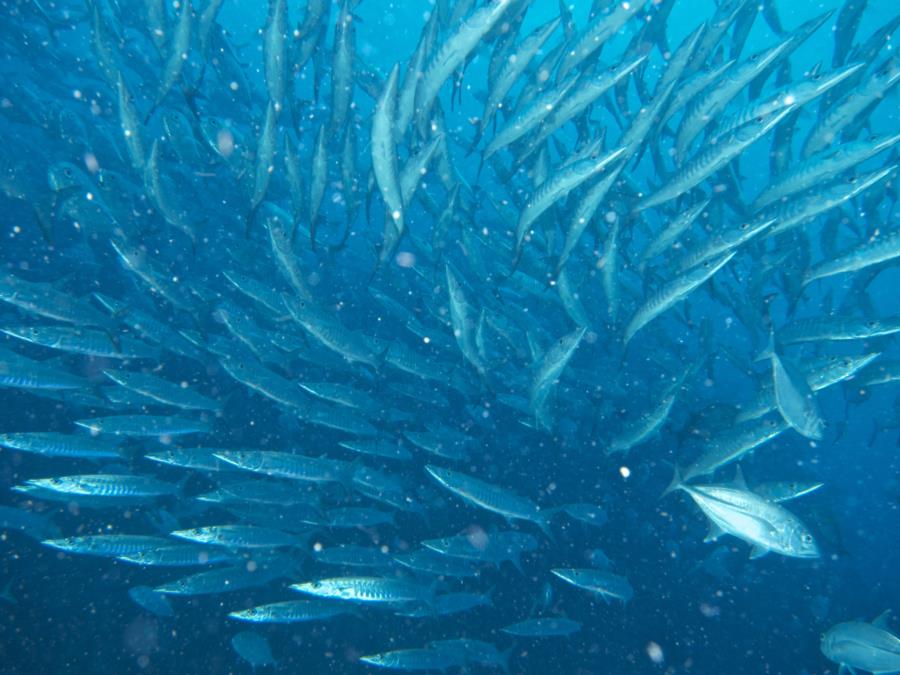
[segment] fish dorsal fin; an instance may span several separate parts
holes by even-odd
[[[754,362],[759,362],[772,359],[777,356],[776,351],[774,331],[770,331],[767,347],[754,358]]]
[[[741,468],[739,464],[736,467],[734,479],[733,479],[732,483],[734,487],[743,490],[750,491],[746,481]]]
[[[536,337],[532,332],[526,331],[526,337],[533,364],[540,362],[544,352]]]
[[[703,542],[706,543],[713,541],[717,541],[719,537],[725,534],[724,530],[715,523],[710,520],[709,526],[709,530]]]
[[[769,549],[756,545],[751,548],[750,559],[753,560],[763,557],[769,553]]]
[[[889,622],[891,611],[890,609],[886,609],[881,613],[871,622],[873,626],[886,630],[890,630]]]

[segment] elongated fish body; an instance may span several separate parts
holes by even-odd
[[[743,456],[776,438],[791,426],[782,419],[773,419],[765,418],[760,420],[751,420],[735,426],[714,437],[707,442],[704,453],[683,470],[683,479],[688,482],[694,478],[713,474],[720,468],[732,462],[740,460]],[[773,397],[772,410],[776,406]]]
[[[404,204],[409,206],[420,182],[425,174],[443,139],[442,135],[436,135],[406,162],[400,174],[400,181],[401,197]]]
[[[542,215],[556,202],[562,199],[587,180],[605,169],[625,153],[626,148],[618,148],[598,158],[590,158],[578,161],[563,170],[553,174],[542,184],[538,188],[529,200],[521,213],[516,229],[517,258],[520,254],[529,230],[536,220]]]
[[[534,29],[534,31],[521,41],[513,54],[506,59],[503,67],[498,74],[489,93],[477,133],[477,139],[481,137],[493,119],[495,114],[502,106],[510,90],[529,66],[532,60],[560,24],[561,19],[557,17]]]
[[[646,56],[639,56],[607,70],[596,73],[587,73],[580,78],[571,92],[558,103],[543,122],[535,137],[530,141],[517,160],[520,163],[542,145],[547,138],[563,125],[583,112],[601,96],[633,72],[646,60]]]
[[[425,70],[416,93],[415,101],[419,128],[424,129],[435,101],[442,86],[451,75],[465,60],[513,3],[513,0],[495,0],[477,10],[456,27],[445,39],[433,56]]]
[[[124,267],[135,274],[152,292],[176,308],[191,313],[194,308],[193,300],[184,294],[181,286],[169,275],[160,270],[144,249],[130,242],[110,239],[110,244],[118,256]]]
[[[678,213],[650,242],[642,255],[642,262],[646,264],[647,262],[671,248],[696,220],[709,206],[710,200],[703,199],[687,209]]]
[[[627,603],[633,596],[633,589],[627,578],[613,573],[606,570],[570,568],[555,568],[550,571],[560,579],[579,588],[592,592],[604,598],[607,602],[612,599]]]
[[[476,563],[465,559],[448,557],[426,548],[399,555],[394,557],[395,562],[402,566],[426,575],[457,578],[465,578],[478,576],[480,568]]]
[[[237,558],[235,553],[212,546],[198,546],[187,544],[177,544],[167,541],[165,545],[117,554],[117,558],[122,561],[146,567],[191,567],[211,565],[225,562],[229,563],[236,562]]]
[[[720,128],[716,128],[718,134],[724,133],[749,122],[758,117],[768,115],[787,107],[796,106],[802,106],[820,96],[861,70],[866,65],[862,63],[853,63],[829,73],[821,74],[817,73],[808,79],[790,83],[782,87],[763,98],[755,101],[734,115],[723,120]]]
[[[441,539],[426,540],[421,543],[425,548],[445,556],[472,561],[484,562],[499,566],[503,562],[508,560],[521,570],[520,555],[536,550],[538,546],[537,540],[529,534],[510,531],[501,531],[489,533],[479,532]]]
[[[427,65],[427,59],[432,52],[434,43],[437,38],[439,27],[439,12],[431,12],[414,51],[407,64],[402,84],[398,86],[396,110],[395,133],[398,141],[403,139],[416,113],[415,102],[418,86]]]
[[[427,464],[426,470],[442,485],[466,501],[485,509],[499,514],[510,520],[525,520],[534,523],[546,532],[550,531],[547,517],[536,504],[515,494],[507,489],[496,486],[459,472]]]
[[[670,102],[660,119],[660,124],[665,124],[674,114],[683,109],[697,96],[718,79],[736,63],[733,59],[725,62],[710,69],[691,74],[689,77],[684,78],[672,95]]]
[[[501,149],[510,145],[534,129],[545,120],[578,83],[579,79],[576,74],[572,74],[553,88],[548,88],[522,108],[514,111],[511,119],[490,141],[482,154],[482,164]]]
[[[529,406],[533,414],[540,419],[544,419],[543,406],[553,387],[573,356],[587,331],[586,327],[579,327],[572,332],[559,339],[548,349],[539,362],[531,385]]]
[[[735,64],[710,86],[710,90],[700,94],[695,98],[693,103],[686,111],[677,134],[675,147],[676,157],[684,157],[693,141],[710,121],[718,117],[732,99],[756,76],[788,48],[791,40],[784,40],[777,45],[752,56],[745,61]],[[723,135],[732,129],[727,128],[721,132],[716,131]],[[772,112],[781,111],[776,107]],[[751,121],[758,116],[750,116]]]
[[[845,171],[894,146],[900,139],[900,134],[895,134],[846,143],[821,151],[794,165],[761,193],[754,202],[751,208],[755,211],[796,193],[812,188],[820,181],[838,176]]]
[[[430,602],[434,593],[427,587],[415,582],[397,578],[379,577],[337,577],[290,585],[291,589],[311,596],[367,604],[392,604],[412,602]]]
[[[331,117],[329,129],[340,137],[343,132],[348,120],[353,96],[354,80],[355,45],[355,20],[351,10],[351,0],[344,0],[341,4],[334,32],[334,46],[332,64],[332,103]]]
[[[153,498],[173,495],[177,493],[179,486],[144,475],[94,474],[83,474],[42,479],[30,479],[27,484],[64,494],[76,496],[81,495],[89,497],[118,498]]]
[[[199,572],[158,586],[154,590],[159,593],[170,595],[195,596],[216,594],[237,591],[262,586],[279,577],[286,576],[286,571],[281,564],[269,563],[250,567],[245,564]]]
[[[92,326],[111,331],[115,329],[115,323],[86,301],[56,289],[50,283],[30,282],[10,274],[5,274],[0,277],[0,300],[13,305],[29,313],[65,323],[81,326]]]
[[[7,335],[49,348],[86,355],[118,359],[138,359],[159,358],[159,349],[129,338],[120,338],[118,347],[105,332],[93,329],[58,326],[28,326],[26,327],[8,327],[0,329]]]
[[[778,331],[778,340],[783,344],[789,344],[801,342],[863,340],[900,332],[900,317],[870,318],[864,318],[832,316],[798,320],[790,323]]]
[[[4,356],[0,359],[0,386],[36,390],[68,390],[89,389],[91,385],[90,381],[67,372],[15,354],[12,358]]]
[[[803,364],[803,370],[808,384],[812,391],[816,392],[834,385],[851,378],[873,361],[880,357],[880,353],[875,352],[856,356],[828,357],[824,363],[817,363],[810,366]],[[743,406],[735,421],[740,422],[760,417],[777,408],[774,390],[771,382],[764,382],[756,398],[752,404]],[[786,328],[789,338],[791,328],[789,324]],[[789,343],[783,341],[779,332],[779,341],[785,344]],[[866,386],[865,379],[859,385]]]
[[[856,176],[851,179],[838,182],[822,189],[813,189],[806,193],[790,199],[782,204],[775,204],[762,212],[762,218],[772,218],[776,221],[765,236],[770,237],[786,232],[810,220],[815,217],[848,201],[881,182],[893,172],[897,165]]]
[[[579,622],[561,617],[540,617],[527,620],[507,626],[501,629],[504,633],[519,637],[545,637],[568,636],[580,631],[582,626]]]
[[[753,487],[752,491],[761,497],[771,502],[780,503],[798,498],[813,493],[825,485],[821,482],[803,481],[770,481]]]
[[[559,67],[557,75],[558,79],[563,78],[571,71],[587,60],[624,26],[627,21],[641,11],[646,4],[646,0],[638,0],[634,2],[615,3],[608,12],[600,15],[586,28],[574,37]]]
[[[736,227],[713,233],[705,242],[694,250],[688,250],[680,263],[680,271],[685,271],[735,249],[768,230],[779,221],[775,218],[769,219],[760,219],[753,222],[745,222]]]
[[[319,220],[321,207],[327,185],[328,175],[328,157],[326,137],[327,131],[325,125],[321,125],[317,133],[312,163],[312,172],[310,184],[310,192],[308,204],[309,208],[308,216],[310,233],[310,241],[313,248],[315,248],[315,240],[318,220]]]
[[[394,567],[394,561],[390,555],[381,549],[367,546],[343,545],[324,548],[314,553],[314,557],[319,563],[344,567],[355,567],[380,569]]]
[[[697,288],[704,283],[729,262],[734,255],[735,251],[730,251],[717,259],[709,260],[704,262],[673,280],[648,297],[644,303],[635,313],[625,329],[623,339],[626,345],[636,333],[654,319],[679,302],[687,297]]]
[[[633,448],[643,443],[657,433],[665,423],[675,402],[675,394],[669,394],[661,399],[658,405],[631,423],[618,435],[613,439],[606,450],[607,454],[622,453],[627,453]]]
[[[164,404],[178,407],[187,410],[201,410],[214,411],[220,409],[220,403],[202,395],[189,388],[186,383],[176,383],[144,373],[108,369],[103,372],[110,380],[121,386]]]
[[[831,145],[838,139],[841,132],[864,110],[872,104],[882,99],[900,80],[900,58],[893,56],[861,86],[851,91],[842,99],[833,105],[809,133],[802,150],[802,158],[808,158]]]
[[[475,335],[475,321],[472,308],[468,301],[464,292],[452,269],[448,263],[445,267],[445,272],[450,303],[451,320],[455,337],[464,358],[480,372],[484,372],[485,366],[482,362],[474,341]]]
[[[105,295],[94,294],[98,301],[111,312],[115,314],[118,319],[151,342],[168,351],[202,363],[206,358],[202,351],[198,349],[166,323],[148,313],[141,310],[128,307],[125,303]]]
[[[181,9],[169,46],[169,51],[164,65],[160,83],[153,106],[154,109],[160,105],[175,85],[180,77],[190,49],[193,11],[190,0],[185,0],[181,5]]]
[[[286,45],[287,37],[287,9],[285,0],[269,0],[269,7],[267,21],[264,33],[263,49],[265,81],[270,103],[272,103],[276,114],[285,106],[287,90],[287,49]]]
[[[27,432],[25,433],[14,433],[0,434],[0,445],[16,450],[48,456],[93,459],[116,459],[122,457],[122,450],[116,445],[107,441],[75,434],[68,434],[49,432]]]
[[[777,407],[783,418],[797,431],[802,435],[813,440],[821,440],[824,432],[824,423],[813,392],[805,377],[794,364],[778,354],[772,349],[770,357],[773,377],[775,397]]]
[[[399,64],[395,64],[385,84],[384,89],[376,104],[371,131],[371,151],[373,172],[387,210],[385,226],[385,239],[380,257],[382,264],[392,254],[397,242],[405,230],[404,209],[400,186],[396,150],[396,135],[395,122],[397,115],[397,92],[399,72]]]
[[[241,450],[216,452],[218,458],[241,469],[270,476],[313,482],[333,482],[346,480],[352,467],[349,463],[338,460],[310,457],[284,452],[257,450],[242,451]]]
[[[351,363],[363,363],[377,368],[381,363],[384,355],[383,351],[379,353],[375,342],[362,333],[347,329],[336,319],[310,303],[296,300],[285,295],[283,299],[291,317],[314,338],[325,347],[335,352]]]
[[[303,300],[307,300],[311,298],[306,278],[299,261],[292,249],[290,234],[287,228],[292,219],[288,215],[274,211],[268,214],[265,220],[265,226],[269,236],[270,245],[276,260],[279,272],[292,288],[297,297]]]
[[[228,617],[236,620],[253,623],[265,623],[286,624],[326,620],[347,612],[347,608],[339,603],[319,600],[310,597],[310,599],[286,601],[257,606],[249,609],[230,612]]]
[[[262,125],[257,143],[256,162],[253,191],[251,197],[251,212],[256,210],[265,198],[274,168],[274,160],[277,142],[276,129],[277,112],[271,100],[266,107],[265,117]]]
[[[590,223],[599,207],[618,178],[621,171],[624,167],[624,163],[618,163],[613,169],[603,176],[585,192],[578,204],[571,219],[557,266],[557,274],[561,276],[562,271]]]
[[[818,558],[819,551],[814,539],[803,523],[787,510],[780,506],[739,487],[708,485],[682,485],[678,487],[688,493],[714,526],[708,539],[715,539],[723,533],[730,534],[754,545],[752,556],[757,557],[771,551],[790,557],[807,558]]]
[[[46,540],[41,543],[56,549],[71,553],[91,555],[106,557],[118,557],[124,555],[131,555],[162,546],[169,542],[161,537],[141,535],[113,534],[105,534],[103,535],[92,535]]]
[[[129,158],[133,168],[139,172],[143,169],[146,159],[143,141],[143,126],[131,95],[121,74],[118,74],[117,86],[120,126]]]
[[[310,404],[309,397],[292,382],[282,377],[250,358],[245,359],[237,358],[224,358],[220,363],[224,372],[240,383],[282,406],[299,410],[305,410]]]
[[[679,196],[697,185],[712,174],[722,168],[779,123],[792,109],[788,108],[771,116],[749,123],[718,139],[713,143],[706,144],[696,155],[685,163],[666,185],[640,202],[638,206],[641,210],[662,204]]]
[[[372,666],[394,670],[413,671],[426,671],[438,670],[443,672],[448,669],[463,666],[466,661],[453,653],[447,651],[423,648],[410,648],[390,651],[361,657],[360,661]]]
[[[879,234],[859,245],[841,253],[836,257],[822,262],[810,268],[804,276],[803,283],[808,284],[816,280],[850,272],[854,272],[900,257],[900,228],[884,234]]]
[[[170,536],[200,544],[207,544],[226,547],[233,550],[261,548],[266,549],[298,545],[299,539],[294,535],[274,529],[250,525],[220,525],[172,531]]]
[[[366,393],[347,385],[325,382],[303,382],[298,385],[312,395],[330,402],[347,407],[371,411],[378,407],[378,403]]]
[[[95,435],[99,434],[117,436],[152,437],[165,437],[208,432],[213,428],[208,422],[179,417],[146,415],[121,415],[78,420],[74,423]]]

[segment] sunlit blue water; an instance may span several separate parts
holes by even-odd
[[[492,592],[492,605],[450,617],[411,619],[369,610],[319,623],[259,627],[279,664],[257,672],[364,673],[359,656],[464,636],[511,648],[510,673],[822,673],[838,671],[819,651],[820,634],[838,622],[900,608],[900,468],[897,452],[900,409],[894,384],[861,393],[851,380],[817,397],[828,426],[824,441],[812,443],[791,430],[741,462],[749,483],[795,479],[821,481],[824,488],[789,505],[816,535],[823,555],[815,561],[769,555],[750,561],[748,545],[733,538],[703,544],[707,521],[684,494],[660,495],[700,431],[715,425],[724,408],[749,401],[769,370],[751,360],[763,347],[724,306],[702,290],[621,353],[606,325],[581,346],[570,366],[589,375],[594,386],[563,380],[555,396],[556,426],[550,433],[521,425],[523,415],[495,402],[496,387],[475,389],[469,397],[435,382],[419,382],[447,399],[447,406],[401,399],[389,385],[416,380],[389,368],[337,373],[410,414],[410,429],[435,421],[473,437],[470,460],[455,466],[549,507],[584,501],[602,506],[609,520],[600,530],[560,517],[550,541],[527,523],[514,526],[540,538],[540,549],[523,558],[524,575],[508,564],[446,589]],[[117,95],[98,74],[84,5],[7,1],[0,4],[0,156],[6,181],[0,201],[0,261],[5,271],[33,281],[52,281],[76,297],[98,291],[171,320],[178,328],[228,336],[208,312],[197,318],[172,310],[123,268],[106,241],[114,234],[49,207],[46,170],[60,160],[90,168],[89,155],[142,191],[143,178],[130,166],[119,131]],[[251,670],[232,650],[230,638],[245,627],[227,618],[227,612],[295,597],[287,583],[338,574],[305,558],[297,575],[246,591],[173,599],[175,618],[155,617],[133,604],[126,591],[134,585],[157,586],[193,570],[142,569],[109,559],[61,554],[10,528],[0,540],[0,580],[12,596],[0,600],[0,671],[12,673],[243,673]],[[166,170],[173,194],[200,234],[193,244],[161,219],[145,196],[134,200],[140,240],[183,286],[197,288],[208,310],[233,291],[220,274],[237,260],[258,277],[283,286],[258,223],[245,238],[247,177],[265,102],[261,29],[266,21],[266,4],[226,0],[218,18],[253,91],[251,107],[212,76],[192,101],[202,115],[228,119],[247,136],[232,166],[216,159],[194,167],[169,155]],[[314,294],[349,326],[389,343],[420,344],[367,295],[366,286],[377,285],[434,326],[427,307],[447,305],[443,266],[420,270],[397,264],[371,282],[382,230],[382,199],[375,189],[370,217],[347,224],[334,154],[319,227],[326,241],[337,242],[349,226],[349,245],[339,253],[299,253]],[[354,460],[336,445],[348,435],[305,423],[229,378],[214,359],[203,364],[166,352],[160,364],[142,365],[171,380],[200,383],[200,390],[225,402],[223,411],[197,445],[282,449]],[[226,511],[203,511],[190,497],[213,488],[211,476],[192,473],[179,497],[144,506],[89,509],[76,503],[31,501],[8,489],[30,478],[99,472],[104,465],[1,450],[0,503],[49,513],[64,536],[102,532],[156,533],[153,523],[162,509],[184,527],[225,522]],[[405,552],[424,539],[507,527],[502,517],[464,504],[430,480],[423,467],[435,458],[420,452],[410,464],[361,458],[406,482],[424,512],[395,512],[395,525],[346,531],[311,528],[308,546],[352,543]],[[410,57],[432,3],[365,0],[354,10],[357,54],[382,76]],[[9,388],[0,390],[0,431],[74,431],[73,421],[110,413]],[[623,421],[654,405],[680,362],[704,362],[660,434],[625,456],[606,456],[604,449]],[[474,184],[479,157],[466,154],[472,119],[482,115],[489,50],[484,47],[465,73],[461,101],[450,108],[449,84],[442,92],[454,163],[460,176]],[[119,43],[129,85],[143,113],[154,97],[161,62],[143,28],[144,2],[119,2],[123,41]],[[630,603],[606,602],[551,577],[553,567],[590,567],[593,550],[600,549],[635,588]],[[308,180],[316,130],[329,114],[327,93],[314,105],[312,64],[294,82],[296,130]],[[499,630],[536,612],[578,620],[582,631],[565,639],[515,640]],[[521,292],[509,311],[534,314],[549,340],[570,332],[572,323],[558,307]],[[830,69],[833,18],[790,57],[795,79],[819,63]],[[716,10],[712,2],[679,0],[668,21],[668,41],[675,45]],[[367,190],[372,99],[357,88],[354,96],[362,201]],[[767,182],[769,142],[753,145],[741,158],[740,191],[755,195]],[[808,290],[799,306],[802,315],[816,315],[841,306],[850,276]],[[886,269],[866,291],[872,310],[883,316],[898,314],[897,269]],[[776,2],[782,22],[788,30],[842,2]],[[147,463],[139,455],[156,441],[140,442],[120,466],[178,483],[186,472]],[[863,40],[898,12],[891,0],[872,0],[862,18],[856,40]],[[101,386],[110,361],[76,356],[52,362]],[[895,337],[863,344],[828,344],[820,354],[881,352],[883,360],[899,356]],[[899,132],[895,92],[874,111],[870,132]],[[292,364],[289,378],[323,382],[336,374],[326,363]],[[875,218],[847,205],[849,225],[839,236],[845,249]],[[558,14],[557,2],[534,0],[520,35]],[[408,231],[427,241],[436,218],[418,206],[408,214]],[[748,55],[778,39],[759,17],[743,52]],[[482,196],[474,229],[508,231]],[[60,353],[6,338],[0,346],[43,361]],[[648,189],[663,182],[646,156],[630,176]],[[486,171],[479,188],[497,201],[508,200],[507,185]],[[897,228],[895,187],[877,207],[881,224]],[[614,61],[632,39],[633,26],[604,46],[603,60]],[[781,287],[773,287],[772,316],[779,325],[790,308]],[[2,305],[0,326],[43,322]],[[642,294],[634,275],[623,282],[628,315]],[[321,52],[327,88],[336,5]],[[289,209],[281,168],[267,198]],[[455,226],[448,253],[457,266],[468,258]],[[145,126],[145,145],[166,136],[159,116]],[[584,292],[591,309],[604,305],[597,279]],[[443,205],[445,191],[430,173],[423,188]],[[571,2],[578,27],[586,25],[589,1]],[[51,234],[43,235],[35,209],[50,208]],[[648,235],[635,226],[626,241],[640,251]],[[459,369],[472,371],[457,350],[441,355]],[[288,2],[292,27],[301,20],[303,2]],[[527,373],[527,344],[520,344],[515,367]],[[803,111],[797,128],[811,128],[817,108]],[[408,238],[399,247],[401,263],[416,257]],[[782,271],[788,279],[803,274],[793,257]],[[618,134],[610,116],[599,107],[593,116]],[[164,107],[189,109],[182,95],[175,93]],[[704,320],[714,331],[710,348],[699,337]],[[338,488],[328,498],[339,504],[351,498]],[[810,229],[815,252],[823,216]],[[491,290],[467,271],[479,294]],[[658,72],[661,56],[653,51],[650,72]],[[572,144],[570,127],[558,135]]]

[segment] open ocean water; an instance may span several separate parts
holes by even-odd
[[[893,0],[175,0],[0,0],[0,672],[20,674],[425,672],[771,674],[900,673],[900,597],[900,285],[897,199],[900,6]]]

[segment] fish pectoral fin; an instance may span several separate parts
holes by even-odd
[[[750,559],[753,560],[763,557],[769,553],[769,549],[756,545],[751,548]]]
[[[720,537],[726,534],[724,530],[715,523],[710,521],[709,526],[709,531],[704,539],[704,543],[707,543],[715,541]]]

